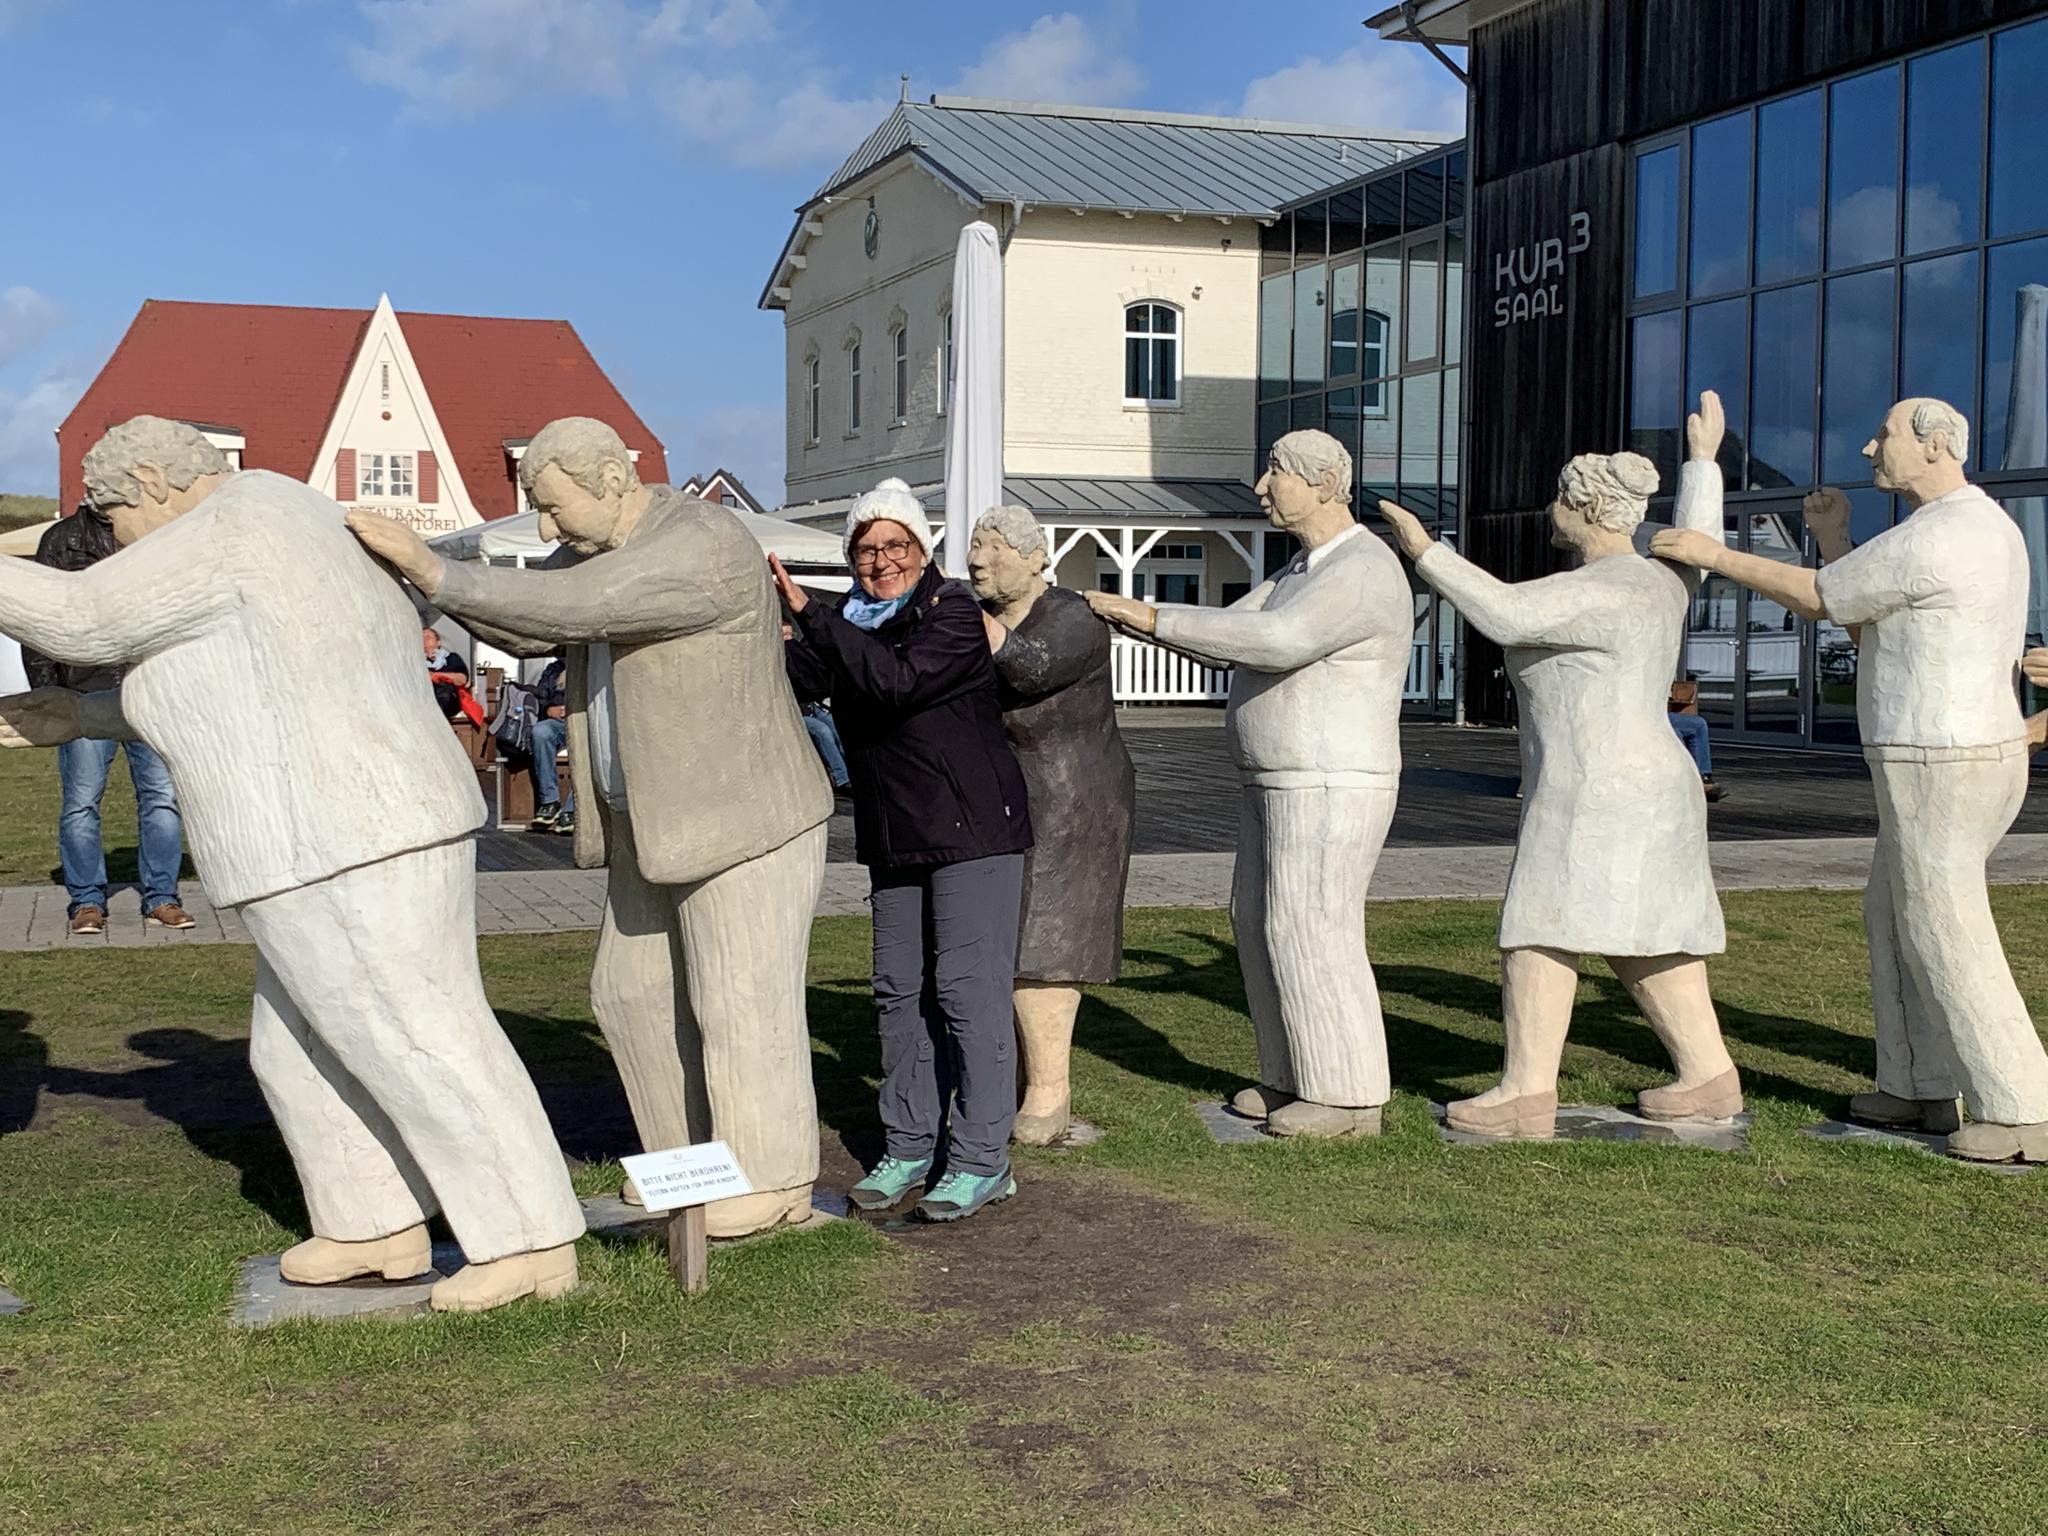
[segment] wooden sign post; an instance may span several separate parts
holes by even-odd
[[[711,1201],[754,1192],[726,1142],[715,1141],[626,1157],[622,1162],[650,1213],[671,1212],[666,1228],[669,1264],[680,1291],[699,1293],[708,1287],[708,1250],[705,1205]]]

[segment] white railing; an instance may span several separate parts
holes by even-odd
[[[1113,695],[1117,702],[1198,702],[1223,700],[1228,694],[1229,670],[1207,667],[1152,643],[1121,635],[1112,638],[1112,665]]]
[[[1121,635],[1112,639],[1112,673],[1114,697],[1118,703],[1222,701],[1228,695],[1230,670],[1208,667],[1149,642]],[[1413,644],[1402,697],[1409,702],[1429,701],[1433,688],[1448,699],[1455,647],[1449,641],[1439,647],[1434,670],[1431,665],[1431,647],[1424,641]]]

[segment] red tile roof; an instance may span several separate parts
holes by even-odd
[[[82,456],[107,428],[138,414],[148,413],[231,429],[245,435],[244,464],[306,479],[327,431],[372,311],[146,300],[115,352],[58,430],[62,504],[68,511],[82,496]],[[551,419],[586,414],[607,421],[639,453],[638,470],[643,481],[667,480],[664,448],[610,382],[568,322],[403,313],[397,316],[466,488],[482,517],[494,518],[514,513],[518,504],[505,441],[529,438]]]

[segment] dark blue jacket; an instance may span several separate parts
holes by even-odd
[[[793,620],[796,634],[786,647],[790,674],[800,696],[829,695],[852,781],[857,859],[872,867],[948,863],[1028,850],[1033,842],[1024,781],[1004,730],[997,678],[978,605],[967,587],[929,566],[903,608],[871,633],[848,622],[837,605],[814,598]]]

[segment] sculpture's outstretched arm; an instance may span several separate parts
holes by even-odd
[[[54,660],[80,666],[129,665],[200,632],[225,613],[234,597],[227,583],[217,579],[214,553],[182,518],[80,572],[59,571],[25,560],[0,560],[0,631]]]

